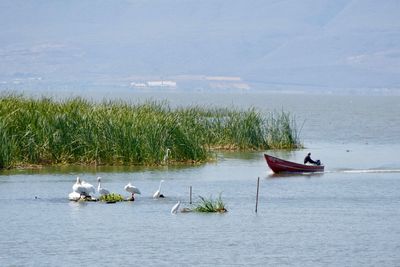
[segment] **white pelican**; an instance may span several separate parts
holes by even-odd
[[[161,194],[161,185],[164,181],[165,180],[161,180],[159,184],[159,187],[157,191],[153,194],[153,198],[164,198],[164,196],[165,195]]]
[[[95,194],[95,188],[92,184],[88,183],[87,182],[82,180],[81,182],[82,186],[84,189],[84,193],[86,196],[90,196],[90,192],[91,193]]]
[[[110,194],[110,192],[106,189],[101,187],[101,177],[98,177],[97,179],[98,183],[98,187],[97,188],[98,192],[101,196]]]
[[[131,200],[134,200],[134,194],[141,194],[140,190],[136,187],[134,186],[129,182],[124,188],[126,191],[132,194],[132,196]]]
[[[72,187],[74,193],[75,192],[81,194],[83,194],[85,190],[83,186],[82,185],[81,181],[79,177],[77,177],[76,181]]]
[[[180,205],[180,201],[178,201],[172,208],[171,210],[171,214],[176,214],[178,211]]]
[[[81,194],[79,193],[74,191],[75,192],[72,192],[68,195],[69,199],[69,200],[73,201],[77,201],[81,199]]]
[[[75,184],[72,186],[73,192],[69,194],[69,198],[70,200],[74,200],[76,201],[82,198],[90,197],[90,192],[95,193],[95,189],[94,189],[93,185],[90,184],[82,180],[78,177],[77,178]]]

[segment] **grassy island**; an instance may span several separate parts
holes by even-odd
[[[226,206],[221,197],[221,194],[216,200],[211,197],[207,199],[201,196],[199,196],[200,200],[201,201],[194,206],[193,211],[200,212],[208,213],[213,212],[218,212],[222,213],[227,212]]]
[[[294,119],[287,113],[283,112],[264,115],[253,108],[244,111],[235,109],[221,108],[190,107],[173,109],[165,102],[148,102],[141,104],[131,104],[120,101],[96,103],[80,98],[58,101],[48,98],[35,99],[22,96],[7,95],[0,97],[0,168],[12,168],[17,166],[63,164],[130,165],[148,165],[202,162],[212,159],[214,150],[261,150],[279,148],[295,148],[301,146]],[[167,149],[171,152],[167,161],[163,160]]]

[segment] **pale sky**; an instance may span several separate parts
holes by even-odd
[[[290,0],[252,1],[246,0],[228,1],[166,0],[64,1],[41,0],[31,1],[1,0],[0,8],[0,90],[16,79],[40,79],[41,83],[50,82],[88,84],[114,83],[121,84],[131,76],[152,76],[169,77],[184,75],[233,76],[251,83],[337,88],[400,88],[400,1],[394,0],[377,1],[367,0]]]

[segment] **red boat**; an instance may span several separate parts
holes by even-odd
[[[322,165],[306,165],[288,161],[281,159],[265,154],[264,155],[268,165],[272,170],[272,171],[276,173],[287,172],[323,172],[324,170],[324,166]]]

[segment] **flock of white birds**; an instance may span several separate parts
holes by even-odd
[[[72,187],[73,192],[69,193],[69,200],[73,201],[77,201],[83,199],[93,199],[91,194],[96,194],[96,190],[93,185],[85,181],[80,179],[80,177],[77,177],[75,182]],[[135,194],[141,194],[140,190],[129,182],[124,188],[125,192],[126,191],[132,194],[130,199],[132,202],[135,198]],[[101,196],[109,195],[110,191],[102,187],[101,182],[101,177],[97,177],[98,184],[97,189],[97,193]],[[161,186],[164,181],[165,180],[161,180],[159,184],[158,190],[153,194],[153,198],[164,198],[164,196],[161,192]],[[172,207],[171,212],[173,214],[177,214],[180,204],[180,200]]]

